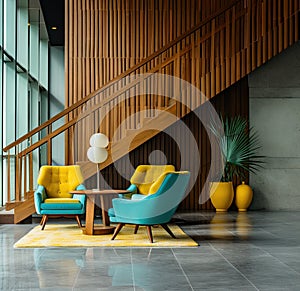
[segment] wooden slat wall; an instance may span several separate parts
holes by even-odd
[[[66,43],[65,47],[66,57],[66,107],[70,106],[96,90],[173,40],[189,30],[211,14],[221,9],[225,5],[221,0],[207,1],[160,0],[138,1],[129,0],[123,1],[88,1],[66,1],[66,20]],[[149,95],[146,102],[142,96],[139,100],[126,100],[126,108],[120,109],[114,107],[113,101],[101,110],[100,115],[107,114],[106,120],[102,122],[101,131],[111,138],[114,134],[114,130],[119,124],[120,120],[125,118],[137,111],[155,107],[160,108],[167,106],[161,97],[153,98]],[[66,163],[74,163],[74,155],[76,155],[75,161],[82,161],[87,148],[81,143],[74,145],[70,142],[73,138],[73,132],[69,131],[66,141]],[[182,53],[183,64],[179,63],[178,70],[174,70],[172,63],[161,69],[157,68],[156,72],[172,74],[186,79],[190,76],[188,72],[190,68],[189,64],[191,55]],[[163,60],[168,58],[174,63],[174,55],[190,43],[188,40],[155,59],[135,73],[145,73],[161,64]],[[128,122],[118,135],[121,140],[127,130],[134,129],[137,122],[133,119]],[[117,91],[113,90],[107,90],[94,99],[95,104]],[[80,136],[86,127],[84,123],[77,128]],[[134,89],[124,94],[124,98],[134,93]],[[79,111],[69,115],[69,119],[75,118]],[[88,140],[89,132],[83,140]],[[178,114],[185,113],[179,109]],[[138,116],[138,121],[144,117]],[[188,92],[184,92],[185,98]]]
[[[192,27],[215,11],[219,11],[225,1],[192,1],[174,0],[162,1],[155,0],[141,1],[81,1],[66,2],[68,18],[66,52],[66,79],[67,83],[66,106],[73,104],[150,55],[175,38],[185,33]],[[272,0],[268,2],[262,0],[256,1],[245,0],[239,2],[232,8],[205,24],[198,30],[140,68],[135,73],[154,72],[172,74],[197,86],[208,99],[212,98],[236,82],[299,39],[298,20],[299,0]],[[141,109],[145,106],[151,108],[164,108],[163,99],[159,96],[137,96],[133,99],[127,99],[123,106],[115,106],[119,97],[133,96],[136,88],[132,88],[120,95],[101,110],[108,118],[101,124],[101,130],[111,138],[116,128],[122,120],[127,119],[126,128],[130,130],[141,121],[141,117],[127,118]],[[231,102],[237,95],[236,91],[229,91],[233,93],[215,104],[220,107],[220,111],[232,114],[244,114],[248,110],[244,99],[238,98]],[[189,197],[181,206],[185,209],[211,208],[209,206],[198,206],[196,196],[204,181],[208,165],[206,163],[194,189]],[[180,96],[182,104],[195,108],[202,104],[204,100],[195,100],[193,92],[176,90]],[[145,148],[137,154],[138,163],[145,162],[154,145],[161,143],[155,138],[145,144]],[[201,130],[198,134],[198,141],[201,145],[201,159],[206,162],[209,147]],[[160,136],[164,150],[165,141],[177,166],[179,155],[175,148],[169,147],[170,142],[167,137]],[[105,89],[91,101],[96,103],[109,97],[115,90]],[[177,116],[182,117],[190,112],[186,106],[177,106]],[[79,162],[86,154],[86,148],[79,143],[77,151]],[[190,126],[197,128],[196,121],[191,120]],[[119,133],[120,143],[125,133]],[[109,179],[113,186],[117,182]],[[83,123],[81,130],[85,128]]]
[[[181,204],[180,209],[185,210],[197,210],[204,209],[209,210],[213,208],[209,200],[204,204],[199,204],[199,196],[206,179],[210,165],[211,155],[210,143],[207,136],[206,131],[202,125],[197,115],[190,113],[183,118],[184,122],[190,130],[198,144],[199,150],[201,156],[200,173],[196,172],[194,154],[188,146],[182,151],[176,144],[175,140],[184,138],[187,133],[183,131],[178,127],[178,123],[173,124],[169,129],[169,135],[163,132],[136,149],[130,153],[131,166],[127,163],[125,157],[116,162],[116,165],[112,165],[101,171],[107,183],[113,187],[123,189],[129,186],[129,182],[122,177],[130,177],[132,174],[131,164],[135,169],[139,164],[149,164],[149,156],[155,151],[160,151],[164,153],[169,164],[174,164],[177,170],[181,168],[191,171],[192,175],[197,176],[195,184],[189,195]],[[217,112],[227,116],[232,116],[239,115],[248,118],[249,106],[249,102],[248,78],[243,79],[210,100]],[[94,178],[87,181],[87,187],[91,188],[96,186]],[[161,160],[158,156],[153,155],[151,162],[160,164]],[[196,110],[203,115],[202,105]],[[122,169],[121,175],[116,169]]]
[[[183,0],[82,0],[70,1],[66,0],[66,42],[65,46],[66,58],[66,108],[102,86],[123,72],[139,62],[190,29],[211,14],[226,5],[228,1],[218,0],[191,0],[187,1]]]

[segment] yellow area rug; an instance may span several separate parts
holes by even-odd
[[[41,230],[41,226],[37,226],[13,245],[16,248],[32,248],[55,247],[194,247],[199,245],[187,235],[176,225],[168,225],[176,237],[174,240],[161,226],[157,227],[152,227],[153,238],[154,242],[150,243],[147,235],[147,231],[145,227],[141,226],[140,227],[137,234],[134,234],[134,225],[125,225],[115,239],[116,240],[111,240],[112,234],[106,235],[97,235],[91,236],[82,234],[82,230],[77,225],[47,224],[44,230]]]

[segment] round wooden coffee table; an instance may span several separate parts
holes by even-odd
[[[86,211],[86,221],[85,226],[83,229],[83,233],[87,235],[99,235],[110,234],[114,232],[115,227],[110,225],[109,218],[105,207],[104,198],[105,195],[122,194],[127,194],[132,192],[125,190],[96,190],[78,190],[70,191],[71,194],[85,195],[87,196]],[[100,204],[102,211],[102,225],[94,225],[94,220],[95,200],[96,196],[100,196]]]

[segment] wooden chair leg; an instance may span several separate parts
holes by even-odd
[[[44,230],[46,223],[48,219],[48,215],[44,215],[42,221],[43,219],[42,226],[41,230]]]
[[[137,234],[139,227],[139,225],[135,225],[134,234]]]
[[[170,229],[167,224],[161,224],[162,227],[169,233],[172,238],[176,238],[176,237]]]
[[[74,216],[76,217],[76,220],[80,229],[82,226],[79,215]]]
[[[125,224],[123,223],[119,223],[116,228],[112,237],[111,240],[114,240],[117,235]]]
[[[42,225],[44,221],[45,217],[45,215],[43,215],[40,222],[40,225]]]
[[[148,237],[151,243],[153,243],[153,238],[152,233],[151,226],[147,226],[147,231]]]

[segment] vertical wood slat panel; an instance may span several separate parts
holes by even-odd
[[[195,24],[191,19],[196,19],[185,15],[195,15],[189,10],[196,11],[201,7],[200,19],[208,15],[211,8],[217,9],[222,6],[222,1],[216,1],[210,6],[207,1],[198,2],[193,1],[187,3],[177,0],[175,5],[173,0],[160,2],[153,0],[151,2],[143,3],[137,7],[136,4],[131,2],[101,1],[98,6],[98,1],[94,1],[92,6],[89,0],[83,3],[80,1],[75,2],[74,13],[78,17],[77,25],[74,29],[72,35],[74,35],[74,47],[78,48],[78,52],[73,55],[76,61],[76,56],[92,58],[89,62],[78,63],[79,67],[75,70],[78,74],[78,81],[75,80],[74,85],[79,87],[73,93],[69,92],[71,99],[71,104],[80,99],[91,91],[107,82],[133,64],[141,61],[141,55],[137,48],[145,48],[143,50],[147,50],[147,56],[161,45],[171,40],[167,37],[172,37],[172,33],[168,34],[169,29],[162,29],[162,33],[158,33],[160,25],[175,21],[176,35],[179,35]],[[252,20],[252,48],[252,62],[255,67],[255,60],[260,63],[260,57],[261,49],[258,49],[257,58],[255,57],[256,51],[256,41],[261,45],[260,33],[255,27],[261,27]],[[89,71],[96,72],[94,67],[97,62],[92,60],[99,56],[102,60],[105,67],[107,71],[98,78],[96,84],[89,80],[93,76],[89,76]],[[231,75],[233,79],[235,74],[239,72],[229,67],[235,68],[235,62],[239,62],[240,55],[231,54],[231,66],[226,65],[227,70],[231,70]],[[147,30],[148,39],[135,38],[131,36],[137,34],[137,25],[140,31],[140,36],[145,36],[142,32]],[[87,21],[87,18],[97,15],[102,14],[101,19]],[[120,70],[120,58],[125,58],[126,66]],[[116,30],[120,35],[120,30],[116,26],[120,27],[120,23],[123,31],[122,35],[123,37],[122,41],[117,35]],[[278,2],[274,9],[278,9],[278,18],[281,14],[281,6]],[[210,73],[206,77],[205,86],[215,78],[210,78]],[[262,10],[254,4],[253,15]],[[122,54],[120,54],[120,43],[125,44]],[[285,14],[291,10],[291,4],[285,5],[290,10],[284,9]],[[138,19],[136,9],[144,9],[138,13],[143,16]],[[168,9],[173,6],[177,7],[168,13],[163,13]],[[94,24],[102,29],[99,31],[93,29]],[[234,52],[234,41],[232,41],[231,51]],[[122,20],[120,22],[120,13],[123,13]],[[70,89],[73,87],[70,81]],[[141,18],[145,23],[140,22]],[[118,49],[118,56],[115,55]],[[82,16],[83,21],[79,21]],[[95,51],[91,48],[95,46]],[[88,44],[90,40],[92,45]],[[126,41],[129,37],[130,41]],[[232,29],[235,29],[233,24]],[[154,39],[154,34],[157,39]],[[167,16],[169,20],[165,19]],[[174,15],[171,14],[175,11]]]
[[[284,24],[283,9],[283,2],[279,0],[277,0],[277,9],[278,28],[278,52],[280,53],[283,49],[283,38],[284,40],[283,34],[284,30],[283,28]],[[285,0],[284,2],[286,2]]]
[[[278,33],[279,29],[278,24],[279,26],[277,19],[277,0],[273,0],[276,2],[273,5],[272,21],[272,25],[276,24],[275,25],[275,27],[273,29],[273,55],[275,55],[280,52],[278,52]]]
[[[159,1],[153,0],[137,6],[129,1],[124,2],[104,1],[92,1],[93,5],[88,1],[76,1],[69,4],[70,34],[74,37],[69,37],[69,43],[68,57],[70,65],[74,64],[73,70],[69,70],[71,76],[68,80],[67,93],[69,97],[65,104],[72,104],[102,85],[106,83],[131,65],[140,61],[141,55],[138,47],[148,50],[148,54],[170,40],[167,38],[173,36],[163,29],[163,33],[158,33],[160,24],[175,22],[176,35],[179,35],[194,25],[192,18],[185,15],[194,15],[190,10],[196,11],[200,6],[201,10],[200,15],[204,18],[212,8],[220,7],[223,3],[216,1],[210,6],[206,0],[200,4],[194,1],[186,3],[179,0]],[[266,29],[266,2],[261,1],[263,8],[258,5],[253,5],[251,22],[252,28],[248,28],[247,32],[252,31],[252,42],[251,46],[252,56],[252,69],[261,63],[266,61],[265,37]],[[268,16],[269,24],[272,13],[275,22],[277,20],[278,35],[275,30],[274,47],[279,46],[280,51],[292,37],[294,31],[290,21],[286,20],[292,10],[293,6],[298,6],[297,1],[286,0],[282,2],[277,1],[273,8],[273,14],[268,8]],[[230,18],[234,18],[235,11],[233,8],[231,15],[227,14],[227,26],[232,28],[226,31],[226,39],[232,39],[231,43],[226,41],[227,56],[225,66],[227,75],[221,69],[221,74],[228,77],[227,86],[246,73],[239,73],[241,60],[244,56],[244,52],[236,51],[236,44],[233,35],[235,31],[235,22],[230,23]],[[209,97],[215,90],[216,73],[213,65],[208,66],[207,59],[204,53],[208,44],[214,46],[213,42],[207,41],[202,50],[202,87]],[[132,36],[139,34],[135,26],[139,26],[141,36],[145,35],[143,31],[147,31],[151,38],[145,39],[137,37],[138,44]],[[194,77],[189,74],[189,63],[183,64],[187,78]],[[120,58],[125,59],[125,67],[120,69]],[[247,62],[249,64],[249,46],[245,51]],[[144,17],[137,18],[136,9],[145,9],[138,13]],[[163,12],[173,6],[177,7],[167,14]],[[120,23],[122,27],[122,39],[116,35],[120,31]],[[203,34],[210,28],[206,24],[202,30]],[[271,54],[271,48],[269,44],[268,51],[268,59]],[[205,87],[211,87],[211,92],[206,92]],[[272,32],[268,30],[268,37],[272,37]],[[120,40],[123,46],[122,54],[119,48],[121,47]],[[248,14],[246,18],[248,23],[250,18]],[[72,22],[72,16],[78,19]],[[255,23],[255,18],[262,22]],[[263,41],[263,50],[260,46]],[[246,2],[251,6],[251,1]],[[294,30],[296,35],[297,25]],[[86,58],[90,60],[81,61]],[[212,54],[216,53],[211,49]],[[224,32],[220,32],[221,37]],[[142,23],[141,19],[146,21]],[[130,42],[125,40],[129,38]],[[168,17],[169,21],[164,18]]]
[[[283,47],[284,49],[288,47],[289,41],[289,23],[288,19],[289,3],[291,1],[287,0],[285,0],[283,6],[283,36]]]
[[[66,94],[68,94],[66,104],[71,105],[110,80],[155,51],[196,24],[193,20],[199,21],[207,16],[211,11],[222,5],[222,1],[215,1],[212,6],[210,1],[192,1],[187,3],[179,0],[137,2],[125,1],[93,1],[94,5],[90,4],[90,0],[83,1],[75,1],[74,6],[68,4],[72,12],[69,12],[69,19],[75,18],[69,23],[70,27],[68,31],[74,38],[69,36],[68,53],[68,64],[70,69]],[[226,14],[226,26],[209,38],[201,42],[197,47],[200,55],[195,55],[195,47],[173,63],[174,74],[187,80],[191,80],[198,85],[208,98],[213,97],[219,90],[223,90],[241,78],[281,50],[289,44],[292,37],[298,38],[298,26],[291,26],[290,17],[292,0],[284,0],[283,6],[279,0],[274,0],[274,6],[264,7],[271,2],[260,1],[254,2],[248,1],[248,14],[244,17],[245,21],[242,26],[242,20],[234,22],[239,10],[231,9]],[[111,125],[107,120],[104,129],[109,133],[112,132],[119,120],[139,110],[139,103],[129,100],[129,105],[127,113],[122,109],[119,113],[115,107],[109,114],[114,121]],[[206,25],[195,35],[204,38],[209,33],[219,27],[213,22]],[[178,53],[192,41],[192,37],[188,37],[171,50]],[[148,68],[161,63],[164,58],[160,56],[152,61]],[[161,32],[164,23],[173,23],[171,30]],[[162,100],[148,97],[148,105],[156,103],[161,104]],[[182,94],[185,102],[189,102],[190,92],[186,91]],[[235,36],[244,30],[244,38],[239,39]],[[186,108],[178,108],[180,115],[186,113]],[[131,125],[135,124],[142,119],[137,116],[137,120],[131,120]],[[176,7],[173,12],[165,13],[169,7]],[[241,107],[237,99],[235,105],[237,111]],[[199,18],[188,17],[193,14],[192,9]],[[190,206],[195,202],[195,195],[192,202],[185,204]],[[298,13],[293,18],[298,24]],[[148,151],[152,147],[146,147],[144,154]],[[160,72],[167,72],[164,68]]]
[[[273,32],[272,28],[273,24],[272,17],[272,4],[270,0],[268,3],[268,9],[267,7],[268,15],[268,21],[267,25],[268,33],[267,32],[268,36],[268,60],[272,57],[273,49]]]
[[[299,9],[299,5],[300,5],[298,1],[295,1],[295,6],[293,11],[295,19],[294,28],[295,28],[294,37],[294,41],[296,42],[299,38],[299,11],[298,13]]]
[[[69,30],[67,31],[69,48],[67,57],[74,62],[74,69],[67,72],[68,77],[66,105],[70,106],[111,80],[155,51],[195,25],[203,18],[207,16],[207,11],[200,18],[194,15],[201,15],[200,11],[206,4],[199,5],[198,0],[193,0],[186,4],[180,0],[172,0],[164,1],[152,0],[147,2],[141,1],[93,1],[89,0],[83,1],[78,0],[68,4],[67,14],[71,21],[73,17],[76,21],[68,23]],[[169,29],[165,29],[165,25],[174,21],[176,25],[173,33],[173,24]],[[185,12],[187,8],[193,17],[191,17]],[[180,8],[170,10],[171,7]],[[140,35],[134,39],[133,35]],[[104,70],[103,74],[99,73]]]

